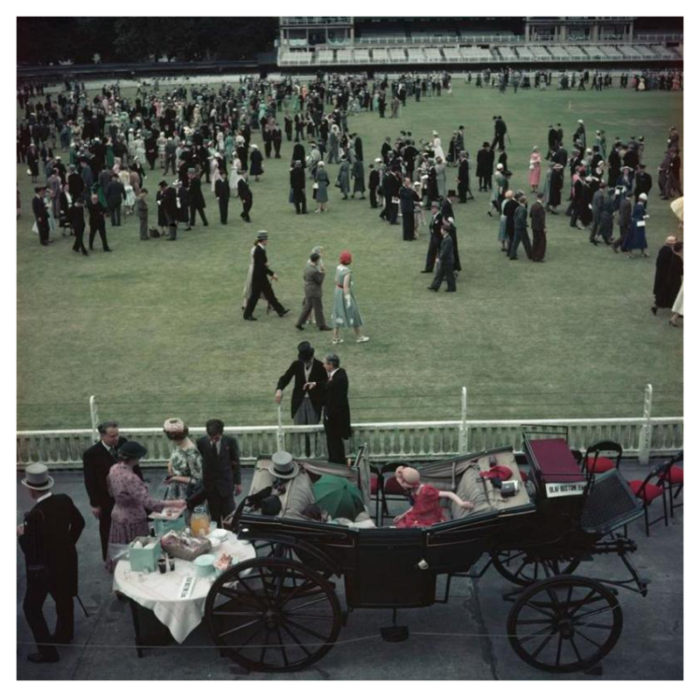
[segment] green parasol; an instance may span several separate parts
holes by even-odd
[[[332,518],[343,517],[354,521],[358,514],[364,510],[364,503],[362,495],[359,489],[356,485],[345,478],[332,475],[322,475],[313,486],[316,504],[329,513]]]

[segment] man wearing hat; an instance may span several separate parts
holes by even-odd
[[[55,644],[70,643],[73,638],[73,597],[78,593],[78,564],[76,544],[86,523],[69,496],[62,494],[52,494],[53,478],[48,475],[48,468],[42,464],[32,464],[25,469],[25,477],[21,482],[35,503],[31,511],[24,516],[24,524],[17,528],[18,541],[25,555],[27,583],[23,606],[24,613],[37,645],[37,652],[28,655],[28,660],[34,663],[52,663],[60,660]],[[49,631],[43,612],[44,601],[50,593],[56,604],[56,626],[53,636]]]
[[[321,261],[321,256],[318,252],[313,251],[309,258],[303,274],[304,284],[304,298],[301,313],[295,325],[298,330],[304,330],[304,325],[310,317],[312,312],[314,312],[317,326],[320,331],[331,331],[331,328],[327,326],[323,312],[322,297],[322,285],[325,278],[325,270]]]
[[[277,275],[268,267],[266,248],[268,241],[268,231],[260,231],[257,236],[257,240],[253,255],[253,269],[251,283],[251,294],[244,312],[244,319],[250,321],[256,321],[252,314],[261,295],[263,295],[280,317],[283,317],[291,311],[283,307],[276,297],[268,279],[269,276],[274,280],[278,280]]]
[[[278,451],[271,456],[272,463],[269,468],[269,470],[275,480],[288,480],[292,479],[298,475],[300,471],[299,465],[293,459],[292,455],[285,451]],[[275,481],[272,488],[273,491],[279,488],[279,484],[284,485],[284,482],[279,482]]]
[[[314,349],[309,342],[303,341],[298,346],[298,359],[292,362],[287,370],[279,379],[276,387],[275,400],[277,404],[281,402],[284,390],[294,378],[294,385],[291,401],[291,415],[296,425],[314,425],[319,423],[324,402],[325,388],[328,378],[327,374],[322,363],[314,357]],[[307,434],[306,439],[306,455],[311,457],[310,438]]]

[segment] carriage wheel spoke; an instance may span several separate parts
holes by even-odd
[[[306,647],[291,630],[287,625],[288,624],[283,624],[282,627],[292,638],[295,643],[306,653],[306,655],[310,657],[312,654]]]
[[[555,635],[557,631],[556,627],[551,629],[550,633],[538,647],[530,656],[535,660],[544,648]]]
[[[540,637],[548,631],[556,631],[556,627],[550,623],[550,625],[538,631],[531,634],[525,635],[520,641],[521,644],[524,644],[532,639]]]
[[[594,641],[587,636],[582,632],[577,630],[576,635],[582,638],[595,646],[596,646],[597,649],[601,649],[602,645]]]
[[[552,619],[532,619],[530,620],[518,620],[515,622],[519,625],[524,625],[543,624],[552,625]]]
[[[252,617],[258,617],[260,614],[260,612],[237,612],[231,611],[213,610],[212,614],[216,616],[229,616]]]
[[[561,655],[563,643],[563,637],[560,633],[559,638],[559,639],[556,658],[556,664],[557,668],[560,665],[561,661]]]
[[[279,647],[281,650],[285,667],[289,667],[289,661],[287,655],[286,649],[284,645],[283,641],[279,627],[276,627],[276,633],[278,637],[279,641]]]
[[[318,604],[327,600],[327,597],[324,593],[321,597],[295,606],[287,610],[289,612],[295,612],[302,609]],[[282,607],[285,607],[289,602],[285,602]],[[320,590],[319,593],[322,593]]]
[[[586,612],[582,614],[574,614],[572,618],[574,621],[574,623],[578,623],[581,620],[587,617],[591,617],[605,613],[609,612],[612,610],[607,604],[605,607],[599,608]]]
[[[547,617],[551,620],[555,620],[555,615],[552,614],[534,605],[533,606],[530,602],[526,602],[525,606]]]
[[[574,635],[569,640],[576,655],[579,661],[579,662],[583,662],[583,658],[582,658],[574,639]]]
[[[614,629],[612,625],[603,625],[597,624],[585,623],[581,625],[581,628],[592,628],[597,629],[610,630]],[[577,623],[573,623],[577,626],[579,626]]]
[[[262,618],[260,618],[242,625],[237,626],[218,635],[220,639],[221,638],[228,635],[241,630],[255,625],[262,622]]]
[[[264,645],[261,651],[261,654],[259,662],[262,664],[264,663],[264,659],[268,648],[269,639],[270,635],[270,630],[266,628],[266,633],[265,638]]]
[[[263,609],[256,596],[252,594],[245,595],[237,591],[222,587],[218,592],[225,597],[245,605],[253,609]]]
[[[329,639],[326,637],[313,630],[312,630],[305,626],[292,620],[287,616],[283,621],[284,625],[289,624],[296,628],[309,634],[317,638],[325,643]]]

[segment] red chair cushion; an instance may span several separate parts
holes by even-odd
[[[642,491],[642,487],[644,482],[641,480],[628,481],[629,485],[633,492],[638,498],[642,498],[647,504],[663,494],[663,488],[648,482]]]
[[[385,481],[384,488],[385,494],[394,495],[404,495],[405,491],[401,486],[395,476],[392,476]]]
[[[371,495],[373,495],[377,494],[378,488],[378,478],[375,474],[375,476],[371,476]]]
[[[523,470],[519,470],[521,479],[525,484],[529,479],[529,476],[527,472]]]
[[[615,468],[615,464],[614,461],[606,457],[598,457],[597,462],[593,456],[586,459],[586,467],[588,471],[597,474],[603,473]]]
[[[669,469],[668,473],[660,478],[660,481],[669,481],[671,485],[683,484],[683,468],[675,466],[673,466]]]

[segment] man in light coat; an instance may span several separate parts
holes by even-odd
[[[322,298],[322,284],[326,275],[319,266],[320,259],[320,255],[314,252],[310,256],[303,273],[305,294],[301,313],[295,325],[298,330],[304,330],[304,325],[311,315],[312,311],[315,312],[315,317],[316,323],[320,331],[331,331],[331,327],[327,327],[323,311]]]

